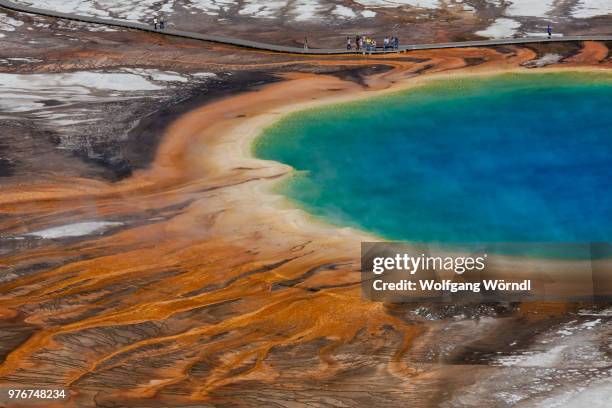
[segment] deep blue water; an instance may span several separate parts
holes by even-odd
[[[425,242],[612,242],[612,74],[549,73],[545,74],[509,74],[492,77],[437,81],[419,88],[387,96],[299,112],[287,117],[265,131],[254,147],[257,157],[283,162],[297,169],[294,176],[278,189],[308,211],[338,225],[354,226],[390,239]]]

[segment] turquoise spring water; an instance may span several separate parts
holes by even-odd
[[[278,186],[279,191],[311,213],[337,225],[356,227],[388,239],[418,242],[612,242],[612,73],[547,73],[543,74],[506,74],[490,77],[441,80],[407,91],[366,100],[301,111],[288,116],[267,129],[253,146],[256,157],[286,163],[295,169],[293,176]]]

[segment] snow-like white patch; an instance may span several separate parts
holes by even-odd
[[[15,31],[16,27],[21,27],[24,23],[11,17],[4,13],[0,12],[0,30],[3,31]]]
[[[295,21],[309,21],[313,20],[320,19],[324,16],[324,11],[328,9],[318,1],[314,0],[298,0],[293,3],[293,13]]]
[[[165,1],[164,7],[161,7],[161,0],[130,0],[124,1],[106,0],[18,0],[16,2],[33,7],[57,11],[67,13],[105,18],[114,18],[122,20],[135,21],[149,21],[163,10],[168,11],[173,9],[177,0]]]
[[[376,16],[376,9],[383,8],[394,8],[404,6],[426,9],[436,9],[444,6],[445,2],[441,0],[356,0],[352,3],[357,7],[353,9],[351,4],[318,0],[132,0],[119,1],[105,0],[13,0],[19,3],[33,7],[74,14],[130,21],[149,22],[157,15],[167,16],[168,25],[173,23],[172,14],[185,10],[194,16],[203,15],[218,17],[223,13],[236,13],[241,16],[256,18],[289,18],[298,22],[322,21],[330,14],[342,19],[369,18]],[[473,6],[463,5],[465,11],[474,11]],[[461,4],[462,0],[454,3]]]
[[[587,329],[590,330],[597,325],[601,323],[601,319],[596,319],[596,320],[583,323],[581,326],[582,327]]]
[[[15,63],[18,64],[35,63],[42,62],[42,60],[33,58],[25,57],[12,57],[8,58],[0,58],[0,64],[7,65],[11,65]]]
[[[201,82],[217,76],[213,73],[202,72],[191,75],[154,69],[132,68],[125,68],[118,71],[109,72],[84,71],[68,73],[46,74],[26,74],[0,73],[0,112],[33,112],[37,117],[58,119],[48,115],[54,111],[53,107],[46,107],[43,101],[49,99],[55,100],[63,105],[91,101],[115,100],[119,97],[130,98],[146,92],[155,92],[165,89],[175,83],[186,83],[190,80]],[[9,65],[15,63],[27,63],[38,62],[38,60],[27,58],[9,58],[0,60],[0,65]],[[74,112],[67,120],[66,124],[74,124]],[[78,119],[79,123],[88,118],[84,113],[84,119]]]
[[[24,235],[28,237],[34,237],[44,239],[53,239],[71,237],[76,237],[90,235],[94,233],[100,233],[117,226],[124,225],[120,222],[96,221],[89,222],[83,222],[63,225],[25,234]]]
[[[435,9],[440,7],[440,0],[355,0],[355,2],[367,7],[374,7],[372,8],[381,7],[397,7],[405,5],[421,8]]]
[[[572,16],[576,18],[588,18],[597,16],[612,15],[612,0],[580,0],[580,1],[572,12]]]
[[[563,57],[562,55],[554,53],[548,53],[538,59],[529,61],[523,65],[530,67],[543,67],[547,65],[558,63]]]
[[[74,32],[83,30],[93,32],[115,32],[118,30],[112,27],[101,24],[86,23],[82,22],[66,20],[59,19],[54,22],[55,27],[62,30],[72,31]],[[40,22],[36,24],[42,28],[50,26],[47,22]]]
[[[36,102],[35,99],[39,99],[41,98],[36,98],[24,96],[16,94],[4,94],[0,93],[0,112],[10,112],[15,113],[32,111],[43,108],[45,105],[42,103]]]
[[[367,18],[372,18],[376,16],[377,14],[377,13],[371,10],[363,10],[361,13],[362,17]]]
[[[511,37],[516,34],[517,30],[521,25],[521,23],[515,20],[507,18],[499,18],[494,21],[494,23],[484,30],[476,32],[476,34],[484,37],[493,38],[507,38]]]
[[[538,408],[582,408],[586,407],[593,408],[609,408],[612,400],[612,381],[603,381],[592,385],[588,387],[582,387],[577,390],[564,393],[564,394],[549,398],[538,404]]]
[[[272,1],[264,0],[253,0],[246,2],[238,14],[252,17],[269,18],[275,17],[286,5],[287,1],[271,0]]]
[[[601,311],[596,311],[585,309],[580,310],[577,315],[584,316],[612,316],[612,308],[608,308]]]
[[[178,73],[170,71],[163,71],[154,69],[132,68],[125,68],[121,70],[127,72],[134,74],[144,77],[153,81],[170,82],[188,82],[187,78]]]
[[[519,16],[542,17],[547,17],[552,10],[555,0],[511,0],[511,4],[505,9],[505,15],[510,16]]]
[[[450,5],[463,5],[464,11],[475,12],[474,8],[461,0],[354,0],[355,10],[350,3],[330,2],[322,0],[123,0],[13,0],[19,3],[33,7],[75,14],[130,21],[151,22],[154,16],[163,14],[168,17],[168,24],[172,24],[172,15],[184,10],[194,15],[204,15],[217,17],[224,13],[231,13],[254,18],[290,18],[296,21],[311,21],[322,20],[330,13],[338,18],[349,19],[364,17],[368,18],[376,16],[376,9],[407,6],[424,9],[437,9]],[[505,7],[505,16],[549,17],[555,6],[556,0],[508,0],[504,3],[500,0],[486,0],[497,7]],[[612,14],[612,2],[608,0],[579,0],[570,14],[577,19]],[[0,16],[0,31],[4,29],[1,14]],[[88,30],[96,30],[95,26],[90,25]],[[99,30],[113,30],[100,27]]]
[[[217,15],[221,12],[227,11],[232,6],[236,5],[236,0],[190,0],[183,5],[188,9],[194,10],[191,12],[195,14],[199,12],[203,12],[209,15]],[[166,10],[170,8],[167,6]]]
[[[215,78],[218,76],[214,73],[208,72],[198,72],[200,73],[196,73],[190,74],[194,77],[201,78]]]
[[[545,352],[537,353],[525,353],[521,355],[514,356],[502,357],[499,360],[500,364],[506,366],[533,367],[550,367],[552,366],[561,359],[563,350],[567,347],[564,345],[553,347],[553,348]]]
[[[496,394],[497,398],[498,398],[511,405],[515,405],[516,404],[525,398],[525,396],[518,393],[504,392],[500,392]]]
[[[42,60],[34,58],[26,57],[14,57],[10,58],[7,58],[7,60],[15,62],[24,63],[33,63],[42,62]]]
[[[101,17],[109,17],[109,12],[100,7],[98,7],[94,1],[72,0],[20,0],[16,2],[36,8],[47,9],[67,13],[73,13]],[[115,3],[122,4],[118,2],[112,2]]]
[[[87,105],[88,102],[114,102],[147,94],[162,95],[159,91],[169,87],[178,86],[191,80],[195,82],[203,82],[216,75],[212,73],[201,73],[190,75],[154,69],[126,68],[112,72],[83,71],[68,73],[28,74],[0,73],[0,113],[28,113],[30,119],[43,120],[53,126],[66,126],[90,123],[96,121],[99,105]],[[0,64],[27,63],[35,61],[26,58],[22,60],[0,59]],[[57,112],[59,105],[63,113]],[[51,100],[51,104],[46,103]]]
[[[354,18],[357,16],[354,10],[350,8],[343,5],[336,5],[336,6],[333,11],[332,14],[341,18]]]
[[[524,348],[517,343],[518,348],[510,351],[510,356],[501,351],[491,362],[487,374],[472,385],[463,388],[459,396],[452,399],[446,406],[478,406],[478,402],[487,401],[490,406],[512,407],[569,408],[587,407],[592,408],[609,407],[612,396],[612,370],[608,353],[612,349],[609,335],[612,323],[609,315],[589,318],[591,312],[600,313],[595,308],[583,312],[590,313],[587,317],[577,317],[538,333],[530,344]],[[490,333],[480,328],[480,333]]]
[[[153,83],[140,75],[128,73],[111,73],[101,72],[79,71],[80,72],[49,74],[22,74],[0,73],[0,94],[4,92],[15,92],[15,90],[30,90],[44,93],[62,88],[64,93],[81,94],[86,94],[93,90],[139,91],[149,91],[162,89],[162,87]]]

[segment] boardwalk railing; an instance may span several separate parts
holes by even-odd
[[[261,50],[285,53],[320,55],[327,55],[358,54],[364,51],[341,49],[328,49],[285,46],[222,36],[170,29],[157,30],[150,24],[107,18],[103,18],[66,13],[50,10],[31,7],[5,0],[0,0],[0,7],[15,11],[69,20],[115,27],[125,28],[157,33],[170,36],[213,42]],[[612,41],[612,35],[591,35],[587,36],[556,36],[550,39],[546,37],[513,38],[490,40],[482,40],[444,43],[422,44],[402,45],[396,50],[377,50],[372,53],[382,53],[401,52],[411,50],[421,50],[502,45],[515,45],[533,43],[557,42],[596,41]]]

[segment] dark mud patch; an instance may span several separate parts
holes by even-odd
[[[50,100],[40,100],[36,102],[41,103],[46,107],[51,107],[64,105],[64,103],[60,101],[52,99],[48,99]]]
[[[371,75],[376,74],[387,72],[393,69],[393,66],[379,64],[378,65],[364,66],[360,67],[348,68],[343,69],[332,72],[332,75],[342,80],[354,82],[362,86],[366,86],[366,78]]]
[[[525,349],[534,344],[538,336],[549,331],[554,327],[565,321],[569,321],[569,317],[557,317],[534,322],[530,322],[525,319],[517,318],[505,319],[496,327],[495,331],[459,348],[453,353],[446,357],[446,363],[451,364],[465,364],[490,365],[492,361],[502,356],[515,354],[517,351]]]
[[[503,45],[499,46],[496,46],[490,47],[494,50],[508,57],[515,56],[516,56],[516,48],[511,46],[508,46]]]
[[[466,66],[476,66],[484,63],[488,60],[485,58],[464,58],[464,60],[466,64]]]
[[[582,44],[577,42],[556,42],[552,43],[538,43],[528,44],[524,45],[524,47],[533,51],[537,54],[537,58],[540,58],[547,54],[557,54],[562,55],[563,59],[571,57],[578,54],[582,49]]]
[[[18,321],[18,317],[10,320],[0,321],[0,364],[3,363],[8,355],[22,344],[26,342],[37,330],[35,326]]]
[[[8,146],[4,143],[0,142],[0,177],[9,177],[13,175],[15,168],[15,164],[7,155]]]
[[[48,176],[53,177],[58,175],[73,176],[81,176],[99,178],[109,178],[114,176],[105,169],[88,164],[78,159],[78,152],[56,148],[60,141],[59,135],[53,131],[44,128],[29,120],[20,118],[16,119],[0,120],[0,176],[6,180],[19,179],[39,180]]]
[[[130,175],[132,170],[145,168],[151,164],[155,157],[158,145],[168,126],[182,115],[201,106],[229,96],[239,92],[252,91],[257,89],[263,85],[278,81],[281,79],[269,73],[255,72],[238,72],[229,76],[225,76],[220,80],[208,83],[188,91],[187,95],[178,102],[163,106],[158,110],[141,119],[135,127],[129,131],[127,141],[123,142],[121,147],[122,157],[127,161],[116,167],[117,181]]]

